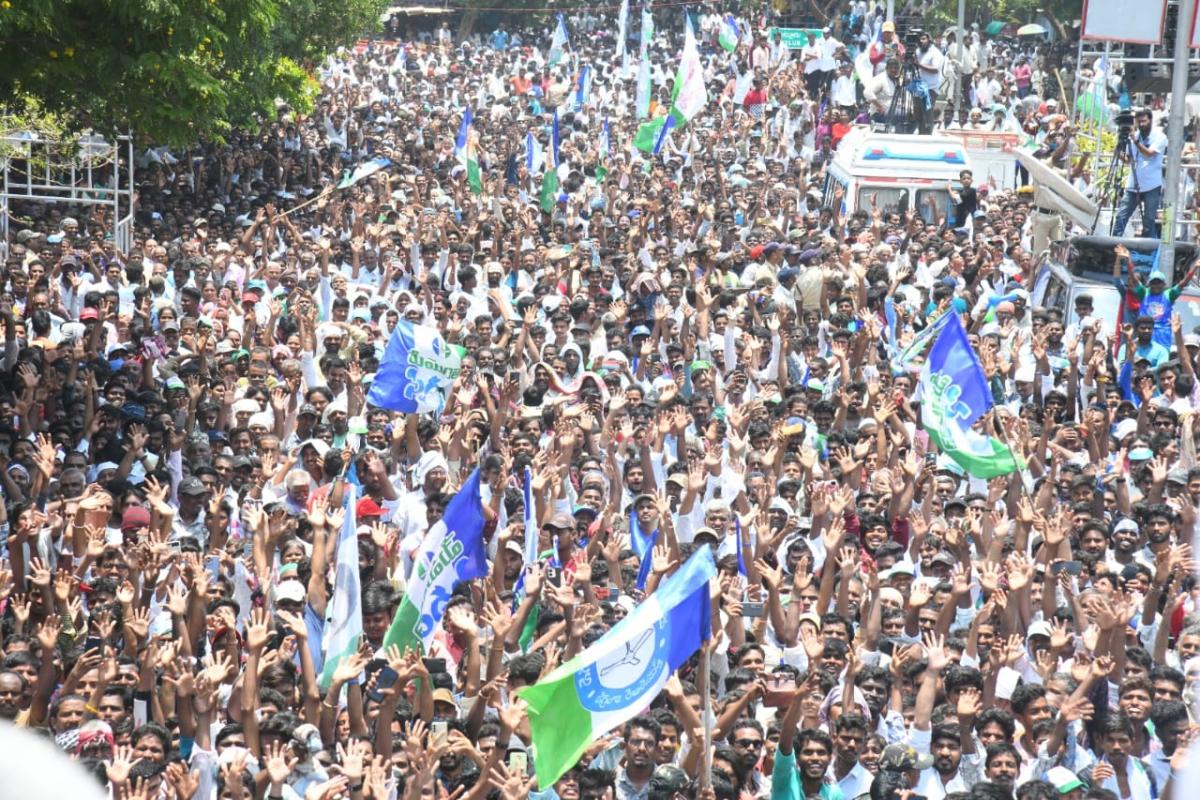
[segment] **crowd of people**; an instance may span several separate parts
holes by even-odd
[[[882,800],[1150,800],[1173,797],[1193,734],[1190,706],[1200,650],[1192,545],[1200,493],[1195,432],[1199,335],[1184,328],[1161,272],[1137,281],[1138,314],[1110,335],[1084,305],[1077,323],[1030,302],[1041,259],[1032,246],[1030,194],[958,185],[952,219],[925,219],[910,210],[842,210],[825,195],[825,168],[838,134],[887,110],[903,43],[881,13],[858,4],[810,47],[788,51],[760,20],[737,19],[737,50],[721,47],[723,14],[703,12],[695,20],[709,102],[654,155],[633,148],[639,50],[653,61],[651,116],[669,113],[683,13],[660,10],[644,51],[632,12],[625,57],[617,55],[615,14],[567,19],[568,55],[549,65],[553,21],[453,42],[449,35],[349,48],[321,65],[317,106],[185,152],[145,149],[136,172],[138,208],[134,247],[119,252],[105,212],[16,205],[4,265],[0,467],[5,559],[0,570],[0,718],[50,739],[119,800],[484,798]],[[538,785],[525,701],[517,694],[598,641],[704,547],[717,556],[710,639],[638,714],[601,737],[555,782]],[[898,354],[946,313],[962,319],[995,401],[983,424],[1017,456],[1020,470],[983,480],[937,449],[921,422],[920,362]],[[489,572],[445,597],[434,647],[423,653],[383,646],[427,533],[474,469],[481,471]],[[1026,127],[1049,154],[1042,73],[1021,50],[972,34],[958,72],[968,123]],[[402,319],[466,352],[433,411],[393,413],[368,400],[389,337]],[[326,671],[336,572],[360,576],[361,649]],[[933,100],[947,95],[938,61],[951,49],[925,34],[919,64]],[[352,512],[360,562],[337,564],[338,536]],[[468,106],[479,188],[455,141]],[[525,564],[525,502],[541,535],[537,561]],[[630,525],[662,533],[652,554],[633,551]],[[387,166],[343,189],[333,188],[358,165],[381,157]],[[545,196],[546,169],[556,169],[558,190]]]

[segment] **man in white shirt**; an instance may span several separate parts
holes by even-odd
[[[887,116],[898,87],[901,69],[898,59],[889,59],[886,64],[885,70],[869,79],[864,84],[864,97],[868,104],[873,121],[877,123],[891,124],[895,123],[898,131],[907,133],[907,129],[902,127],[904,120],[889,120]]]
[[[838,786],[846,800],[852,800],[868,793],[873,781],[873,775],[863,767],[859,760],[870,732],[868,722],[860,713],[846,713],[834,719],[833,728],[834,756],[827,773],[827,778]]]
[[[821,80],[821,61],[823,52],[820,40],[810,37],[807,43],[801,50],[801,60],[804,65],[806,87],[810,98],[814,100],[820,100]]]
[[[831,90],[831,100],[832,104],[844,110],[852,119],[857,106],[856,86],[852,74],[852,65],[848,62],[843,62],[838,69]]]
[[[832,28],[826,27],[823,31],[823,35],[820,42],[822,56],[820,60],[821,80],[822,89],[828,91],[837,72],[838,64],[837,53],[843,46],[841,42],[834,37]]]
[[[945,59],[942,53],[932,42],[928,33],[922,32],[919,39],[917,51],[917,62],[919,75],[928,92],[928,101],[924,102],[918,97],[916,102],[918,114],[918,126],[920,134],[930,134],[933,125],[938,89],[942,81],[942,68]]]

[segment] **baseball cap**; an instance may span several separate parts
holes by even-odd
[[[657,767],[651,777],[649,784],[649,791],[651,795],[659,796],[679,792],[687,792],[691,785],[691,781],[687,773],[677,766],[666,764]]]
[[[904,744],[893,744],[886,746],[879,760],[879,768],[896,771],[906,771],[927,769],[933,765],[933,756],[928,753],[921,753],[912,746]]]
[[[895,32],[895,23],[892,21],[885,21],[882,26],[882,32]]]
[[[146,508],[139,506],[130,506],[122,513],[121,530],[124,531],[133,530],[142,527],[149,527],[151,520],[151,516],[149,512]]]
[[[274,588],[274,597],[276,602],[285,601],[285,602],[304,603],[306,593],[303,584],[298,580],[293,580],[289,579],[281,582]]]
[[[565,512],[557,512],[544,524],[548,527],[552,527],[561,530],[573,530],[575,526],[575,522],[573,517]]]
[[[1051,783],[1060,794],[1065,794],[1075,789],[1083,787],[1084,785],[1077,775],[1068,768],[1061,766],[1055,766],[1047,771],[1046,776],[1047,782]]]
[[[1042,636],[1048,638],[1052,637],[1053,629],[1049,622],[1043,620],[1039,620],[1029,624],[1027,631],[1027,640],[1035,636]]]
[[[178,487],[178,493],[186,495],[200,495],[204,494],[208,491],[202,482],[197,478],[193,476],[188,476],[181,481]]]
[[[376,501],[369,497],[365,497],[359,501],[356,507],[356,514],[358,518],[371,517],[383,517],[383,509]]]

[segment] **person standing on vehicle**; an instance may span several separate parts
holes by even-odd
[[[943,54],[932,42],[928,33],[922,32],[919,37],[917,51],[917,64],[921,80],[927,90],[928,100],[924,102],[917,97],[916,105],[918,112],[918,126],[920,134],[927,135],[931,133],[934,120],[938,89],[942,82],[942,68],[945,60]]]
[[[1127,248],[1119,244],[1115,249],[1117,260],[1124,259],[1128,265],[1133,295],[1138,299],[1140,314],[1153,318],[1154,322],[1153,341],[1169,349],[1173,343],[1171,324],[1174,303],[1180,295],[1184,286],[1191,280],[1196,270],[1195,263],[1189,270],[1174,286],[1167,288],[1165,274],[1158,269],[1154,269],[1150,272],[1146,283],[1143,283],[1135,268]]]
[[[1121,160],[1132,165],[1123,199],[1119,210],[1113,231],[1113,236],[1123,236],[1126,227],[1135,210],[1140,206],[1142,214],[1142,237],[1155,238],[1159,237],[1157,216],[1162,194],[1164,157],[1168,144],[1167,135],[1154,127],[1152,112],[1147,108],[1138,109],[1135,117],[1136,127],[1120,156]]]

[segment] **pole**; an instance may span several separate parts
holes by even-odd
[[[894,0],[887,0],[886,7],[886,14],[885,21],[889,21],[894,22]]]
[[[959,69],[953,89],[954,106],[956,115],[961,110],[962,96],[962,77],[965,33],[965,0],[958,0],[957,5],[956,55]]]
[[[711,672],[710,659],[712,642],[706,641],[702,643],[700,651],[698,685],[702,701],[701,713],[704,726],[704,747],[703,766],[699,780],[699,785],[702,790],[711,787],[712,763],[712,740],[713,732],[711,698]]]
[[[1175,238],[1176,218],[1178,214],[1182,151],[1184,146],[1184,129],[1186,109],[1185,99],[1188,86],[1188,70],[1190,37],[1194,21],[1195,3],[1190,0],[1177,0],[1178,8],[1172,73],[1171,103],[1168,118],[1168,142],[1164,188],[1162,245],[1159,266],[1164,273],[1168,285],[1174,284]]]

